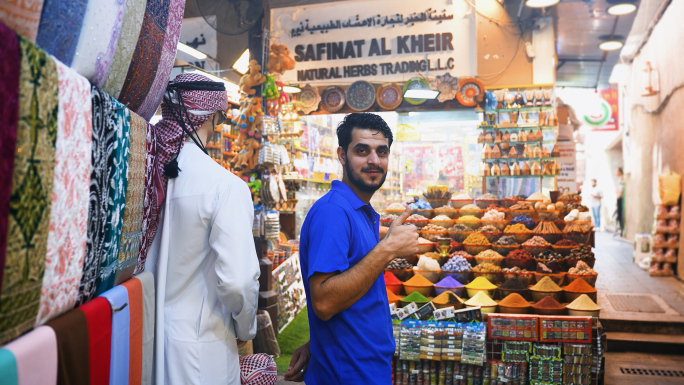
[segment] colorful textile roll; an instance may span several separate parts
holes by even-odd
[[[109,185],[114,171],[113,163],[116,134],[114,122],[114,100],[99,88],[93,86],[91,90],[92,100],[92,171],[90,181],[90,199],[88,217],[88,229],[86,245],[86,253],[82,278],[79,289],[78,305],[82,305],[95,296],[97,280],[100,268],[101,257],[105,248],[105,225],[107,220],[108,208]]]
[[[2,279],[4,270],[7,244],[10,198],[12,187],[12,172],[14,166],[15,148],[17,136],[17,132],[19,105],[19,90],[20,62],[19,43],[16,33],[0,21],[0,50],[3,54],[0,64],[0,88],[0,292],[2,292]]]
[[[114,112],[111,116],[111,123],[116,133],[116,142],[114,146],[114,156],[109,182],[107,216],[105,224],[104,245],[103,254],[101,255],[100,268],[97,281],[97,294],[103,293],[114,286],[115,275],[118,264],[119,254],[119,249],[124,218],[127,183],[128,162],[130,147],[130,111],[123,105],[112,98]]]
[[[88,326],[87,319],[84,312],[80,309],[74,309],[52,320],[46,324],[54,330],[57,341],[58,370],[57,377],[58,384],[89,384],[90,377],[89,370],[89,345]]]
[[[19,103],[19,118],[13,168],[7,243],[2,292],[0,296],[0,344],[14,339],[34,326],[38,310],[44,270],[50,214],[58,114],[58,78],[55,64],[47,54],[27,39],[19,37],[21,60]]]
[[[31,1],[21,0],[4,0],[0,2],[0,20],[21,35],[32,42],[35,42],[37,34],[43,6],[43,0],[35,0]]]
[[[2,373],[2,378],[0,378],[0,385],[18,385],[18,374],[16,358],[12,352],[4,348],[0,348],[0,373]]]
[[[73,70],[56,60],[59,84],[59,108],[57,122],[58,128],[55,155],[54,180],[45,265],[41,295],[41,300],[36,325],[40,325],[57,316],[73,308],[78,298],[79,285],[81,281],[86,247],[90,179],[92,168],[91,162],[92,130],[91,87],[88,81]]]
[[[149,0],[134,54],[118,99],[133,111],[138,113],[143,102],[153,84],[161,56],[170,1],[156,0]]]
[[[53,385],[57,384],[58,365],[57,348],[57,339],[54,331],[51,327],[45,326],[39,326],[30,332],[11,342],[3,347],[12,352],[16,360],[16,364],[18,375],[18,385],[31,385],[35,384],[48,385]]]
[[[146,137],[149,124],[141,116],[131,112],[130,137],[130,152],[128,164],[128,183],[126,192],[125,207],[116,273],[115,278],[115,286],[132,277],[137,263],[140,243],[142,236],[142,219],[143,209],[146,148]]]
[[[142,349],[142,385],[152,385],[152,371],[154,360],[154,344],[155,322],[155,294],[154,277],[151,272],[146,271],[138,275],[134,279],[140,280],[142,288],[143,302],[143,326]]]
[[[129,377],[128,382],[131,384],[140,384],[142,373],[143,321],[143,305],[142,284],[139,279],[134,278],[127,281],[122,284],[128,291],[128,295],[130,318],[130,322],[129,331],[130,335],[129,346]]]
[[[111,346],[112,317],[111,308],[107,299],[101,297],[97,297],[78,308],[83,311],[86,317],[88,326],[88,340],[90,353],[89,358],[89,363],[90,385],[108,385],[110,374]]]
[[[71,67],[91,81],[96,86],[101,86],[105,80],[111,64],[118,41],[124,14],[125,0],[99,0],[89,2],[85,13],[76,51],[72,61]]]
[[[168,13],[168,17],[161,55],[154,81],[138,112],[144,118],[149,121],[159,106],[168,84],[175,57],[180,34],[182,21],[185,7],[185,0],[171,0]]]
[[[76,50],[87,5],[88,0],[44,0],[43,8],[36,41],[38,45],[66,65],[70,66]]]
[[[146,8],[147,0],[126,0],[125,8],[121,30],[114,57],[102,89],[116,99],[118,98],[131,62],[140,33]]]
[[[142,234],[136,268],[134,274],[139,274],[145,271],[145,264],[148,252],[157,230],[159,217],[154,175],[155,167],[157,140],[152,126],[148,126],[147,132],[146,143],[145,177]]]
[[[119,285],[100,295],[108,300],[112,310],[112,329],[111,348],[110,371],[110,385],[127,385],[129,377],[129,354],[130,350],[129,346],[130,334],[129,328],[130,322],[130,307],[128,301],[128,290],[124,287]]]

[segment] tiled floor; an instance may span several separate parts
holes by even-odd
[[[599,274],[596,285],[599,305],[603,308],[601,318],[650,321],[655,320],[669,322],[684,322],[684,297],[682,292],[684,285],[675,277],[650,277],[647,272],[641,269],[632,262],[633,250],[633,244],[622,239],[613,237],[611,233],[601,232],[596,232],[596,263],[594,268]],[[616,311],[605,295],[610,293],[639,294],[654,295],[653,299],[664,309],[666,313],[648,313],[622,312]]]

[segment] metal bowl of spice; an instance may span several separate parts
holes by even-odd
[[[499,312],[503,313],[514,314],[528,314],[530,310],[530,303],[518,293],[510,293],[498,303],[499,308]]]
[[[549,296],[547,296],[532,305],[532,309],[533,313],[540,315],[549,315],[556,316],[565,314],[566,310],[565,306]]]
[[[531,298],[528,282],[525,278],[517,278],[506,281],[501,285],[497,288],[499,298],[503,298],[512,293],[516,293],[520,295],[527,300],[530,300]]]

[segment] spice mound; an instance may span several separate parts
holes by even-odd
[[[398,218],[398,215],[390,214],[385,214],[380,217],[381,221],[392,221]]]
[[[590,297],[585,294],[583,294],[566,306],[569,309],[576,310],[595,311],[602,309],[593,301],[592,301]]]
[[[515,236],[506,235],[508,236],[503,236],[497,240],[494,244],[495,245],[517,246],[519,245],[515,240]]]
[[[419,274],[414,275],[414,276],[404,283],[404,285],[408,286],[421,287],[429,287],[433,286],[433,283],[423,276]]]
[[[577,293],[594,293],[598,291],[583,279],[579,278],[573,281],[569,284],[564,287],[563,289],[568,292]]]
[[[429,219],[419,214],[413,214],[407,218],[406,221],[426,221]]]
[[[448,231],[457,232],[471,232],[472,230],[471,228],[466,225],[459,223],[448,229],[450,230]]]
[[[486,236],[478,232],[474,232],[469,235],[468,236],[464,241],[463,243],[467,245],[490,245],[490,243]]]
[[[459,272],[466,272],[471,270],[471,265],[464,257],[460,255],[456,255],[452,254],[452,256],[442,267],[442,271]]]
[[[550,296],[546,296],[541,300],[532,305],[533,308],[548,310],[560,310],[565,309],[565,306],[561,304]]]
[[[446,228],[442,227],[444,226],[437,225],[433,223],[430,223],[422,228],[421,230],[423,231],[440,232],[446,232]]]
[[[505,226],[507,227],[504,229],[504,233],[509,234],[516,234],[531,233],[531,229],[530,231],[524,224],[519,223],[517,224]]]
[[[420,237],[418,239],[418,243],[421,244],[433,244],[434,242],[430,240]]]
[[[533,210],[533,207],[531,203],[523,201],[521,201],[513,205],[509,208],[511,211],[526,210]]]
[[[541,292],[555,292],[562,291],[562,287],[561,289],[552,279],[547,276],[545,276],[535,285],[530,289]]]
[[[389,272],[385,272],[384,275],[384,280],[386,285],[391,285],[402,284],[403,282],[396,277],[393,273]]]
[[[493,284],[487,279],[483,277],[478,277],[469,283],[470,284],[465,285],[467,288],[481,290],[492,290],[497,288],[497,286]]]
[[[403,204],[399,203],[392,203],[385,209],[387,210],[396,211],[401,210],[405,210],[406,208]]]
[[[513,260],[528,260],[533,258],[531,254],[527,251],[523,249],[518,249],[511,251],[507,256],[508,259]]]
[[[498,200],[498,198],[494,195],[490,193],[486,193],[475,199],[478,200]]]
[[[481,210],[477,205],[473,204],[469,204],[461,208],[461,211],[473,211],[471,210],[481,211]]]
[[[410,303],[412,302],[421,303],[425,303],[429,302],[429,299],[418,292],[413,292],[400,300],[404,302]]]
[[[525,269],[521,269],[520,267],[516,266],[512,268],[504,268],[503,271],[505,273],[526,274],[528,274],[532,273]]]
[[[588,245],[580,245],[580,247],[575,249],[571,250],[570,254],[567,259],[579,260],[583,260],[590,259],[594,258],[594,254],[591,250],[591,247]]]
[[[464,303],[469,306],[482,306],[487,307],[496,306],[497,302],[492,299],[483,292],[478,292],[477,294]]]
[[[414,267],[414,270],[427,271],[440,271],[440,266],[438,261],[424,255],[420,255],[416,267]]]
[[[516,293],[511,293],[499,302],[499,306],[508,307],[514,307],[518,308],[529,307],[530,303],[523,298],[523,297]]]
[[[493,264],[491,263],[482,263],[472,268],[473,273],[474,272],[483,273],[497,273],[501,272],[501,267]]]
[[[590,267],[584,262],[580,260],[579,262],[578,260],[576,267],[570,268],[568,271],[569,274],[584,275],[596,275],[597,273],[595,270]]]
[[[477,229],[478,232],[483,233],[501,234],[501,232],[499,229],[492,225],[485,225],[487,226],[483,226]]]
[[[441,305],[448,305],[455,304],[453,305],[463,304],[464,302],[463,300],[451,291],[446,291],[433,299],[432,302]]]
[[[503,259],[503,256],[496,252],[497,251],[490,250],[486,250],[477,254],[476,258],[487,259],[493,259],[498,260]]]
[[[447,221],[451,221],[451,218],[445,215],[438,215],[431,220],[432,222]]]
[[[479,222],[482,221],[478,218],[474,216],[470,215],[460,217],[457,221],[459,222],[457,223]]]
[[[499,288],[500,289],[515,290],[520,290],[529,289],[529,286],[527,284],[527,280],[521,278],[515,277],[517,278],[510,279],[504,282]]]
[[[505,215],[507,215],[503,212],[500,212],[496,210],[488,210],[482,218],[482,220],[487,221],[502,221],[505,219]]]
[[[438,282],[434,285],[435,287],[444,288],[460,288],[464,286],[464,285],[457,280],[450,276],[446,276],[446,277]]]
[[[461,193],[451,198],[453,200],[472,200],[473,198],[469,195],[465,193]]]
[[[568,239],[563,239],[555,243],[556,246],[575,246],[579,245],[575,241]]]
[[[539,192],[535,192],[526,199],[529,201],[534,201],[539,200],[543,201],[549,199],[543,193]]]
[[[401,298],[401,297],[395,294],[395,293],[388,289],[386,289],[388,300],[389,303],[394,303],[400,300]]]
[[[412,269],[413,266],[406,260],[402,258],[395,258],[388,264],[386,268],[389,269],[396,269],[401,270],[408,269]]]
[[[522,244],[524,246],[533,246],[537,247],[544,246],[550,246],[551,244],[549,243],[543,238],[539,236],[534,236]]]

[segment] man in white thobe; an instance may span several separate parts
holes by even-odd
[[[205,153],[204,145],[227,108],[226,92],[213,90],[222,83],[204,84],[210,79],[197,74],[181,74],[170,84],[162,105],[163,120],[152,129],[162,131],[165,142],[156,146],[166,146],[166,150],[180,148],[172,166],[164,165],[168,183],[159,229],[145,268],[156,272],[156,292],[155,383],[174,385],[203,384],[240,384],[238,344],[253,339],[256,333],[256,314],[260,271],[252,236],[253,206],[250,191],[246,183],[222,167]],[[192,86],[183,86],[183,82],[191,82]]]

